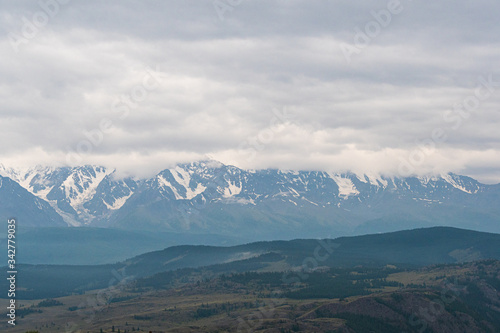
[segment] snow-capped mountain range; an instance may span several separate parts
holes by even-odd
[[[214,161],[201,161],[176,166],[162,171],[150,179],[116,178],[114,170],[98,166],[11,168],[0,165],[0,184],[1,211],[11,215],[31,213],[24,217],[28,226],[50,226],[66,224],[72,226],[104,226],[143,230],[154,230],[182,232],[205,232],[235,235],[247,233],[281,237],[318,236],[327,233],[342,234],[383,231],[431,225],[447,225],[500,232],[500,185],[485,185],[469,177],[450,174],[428,177],[392,177],[377,175],[362,175],[316,171],[244,170]]]

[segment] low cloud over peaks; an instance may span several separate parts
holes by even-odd
[[[176,163],[211,157],[244,168],[263,168],[345,170],[360,172],[399,173],[404,169],[416,174],[450,172],[464,173],[490,183],[500,183],[500,73],[496,67],[500,54],[500,31],[496,15],[500,10],[500,4],[490,1],[462,1],[433,3],[406,1],[374,1],[364,3],[309,1],[243,1],[238,4],[221,0],[227,7],[216,7],[213,2],[183,1],[170,2],[92,1],[79,2],[48,0],[39,2],[3,2],[0,11],[0,99],[1,142],[0,159],[5,164],[101,164],[140,174],[150,173]]]

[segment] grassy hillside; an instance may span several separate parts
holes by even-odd
[[[341,333],[459,332],[492,333],[500,331],[500,302],[498,298],[500,287],[500,262],[492,259],[463,264],[439,265],[411,270],[398,267],[364,268],[360,267],[348,269],[330,268],[305,272],[300,281],[292,283],[283,278],[283,274],[270,272],[237,273],[208,278],[193,270],[188,280],[185,276],[173,286],[152,286],[147,284],[155,279],[149,278],[81,295],[66,296],[58,299],[23,301],[19,312],[23,314],[14,328],[2,323],[0,329],[14,333],[35,330],[41,333],[62,331],[105,332],[275,332],[336,332]]]

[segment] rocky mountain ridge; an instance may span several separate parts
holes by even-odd
[[[485,185],[469,177],[452,174],[423,177],[392,177],[380,175],[363,175],[317,171],[245,170],[213,161],[201,161],[179,165],[162,171],[150,179],[116,178],[116,171],[98,166],[11,168],[0,165],[0,175],[11,179],[26,191],[24,206],[36,205],[39,199],[48,204],[41,210],[46,212],[52,210],[71,226],[97,226],[152,230],[205,232],[209,231],[222,234],[237,234],[241,232],[255,232],[257,227],[262,227],[262,232],[291,234],[312,236],[326,230],[347,234],[354,232],[377,232],[432,225],[447,225],[496,232],[500,231],[500,210],[495,203],[500,202],[500,185]],[[7,201],[13,201],[10,206],[16,207],[17,196],[11,196]],[[41,217],[40,226],[50,224]]]

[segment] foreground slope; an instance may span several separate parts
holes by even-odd
[[[302,276],[298,282],[287,281],[283,274],[263,271],[228,274],[210,277],[199,271],[184,277],[178,276],[178,282],[152,285],[148,279],[119,283],[99,291],[47,300],[24,301],[18,312],[23,314],[15,327],[0,326],[8,332],[24,332],[35,329],[41,332],[132,332],[136,331],[163,332],[322,332],[355,333],[447,332],[494,333],[500,331],[500,261],[485,260],[463,264],[439,265],[416,269],[402,269],[396,266],[371,268],[363,267],[295,271],[296,276]]]

